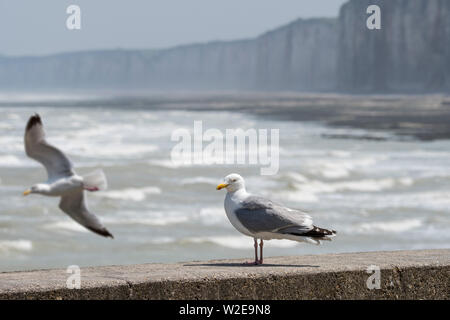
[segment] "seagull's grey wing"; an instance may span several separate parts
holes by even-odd
[[[313,229],[313,225],[312,218],[304,212],[287,208],[262,197],[251,196],[241,203],[243,206],[235,211],[236,216],[243,226],[253,233],[266,232],[289,233],[294,233],[300,235]]]
[[[49,180],[55,180],[56,178],[70,176],[74,174],[73,170],[73,166],[71,162],[64,153],[57,148],[47,143],[45,139],[45,134],[40,116],[36,114],[29,119],[26,127],[25,136],[25,149],[27,156],[41,163],[46,169]]]
[[[87,202],[84,195],[84,191],[80,190],[61,197],[60,203],[59,205],[60,209],[66,213],[77,222],[93,232],[103,236],[113,238],[112,234],[104,227],[96,216],[90,212],[87,206]]]

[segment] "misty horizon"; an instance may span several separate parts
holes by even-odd
[[[60,51],[48,53],[38,54],[8,55],[0,51],[0,57],[11,58],[41,57],[62,55],[67,54],[98,52],[122,51],[132,52],[136,51],[161,51],[174,49],[192,46],[213,44],[218,43],[230,43],[242,41],[248,41],[256,39],[260,37],[288,26],[298,21],[310,21],[326,19],[332,19],[337,17],[314,17],[304,18],[300,17],[293,20],[288,21],[279,25],[266,30],[264,30],[254,36],[244,37],[232,39],[215,39],[193,42],[182,43],[164,47],[141,47],[143,48],[135,47],[107,47],[101,48],[85,49],[66,51]]]
[[[298,19],[337,17],[339,8],[347,0],[328,0],[327,5],[317,4],[313,0],[289,1],[280,7],[275,1],[248,1],[244,3],[233,1],[219,5],[202,0],[188,3],[179,3],[175,6],[153,1],[147,2],[136,0],[126,6],[102,1],[91,2],[80,0],[76,2],[47,0],[36,3],[24,3],[20,0],[8,4],[4,1],[0,1],[0,36],[3,40],[0,55],[8,57],[31,56],[44,56],[72,52],[118,50],[160,50],[193,44],[251,39]],[[81,9],[81,30],[68,30],[64,24],[67,18],[66,9],[71,4],[79,5]]]
[[[33,38],[28,25],[26,38],[22,30],[14,30],[14,40],[10,35],[4,42],[3,53],[14,48],[27,52],[38,43],[41,50],[20,56],[2,56],[0,60],[0,85],[2,89],[72,88],[169,90],[229,90],[252,91],[258,90],[312,92],[385,93],[447,93],[450,87],[448,41],[449,20],[445,18],[450,10],[449,2],[418,0],[413,2],[395,1],[379,1],[379,10],[383,12],[379,30],[369,28],[367,10],[373,0],[350,0],[338,9],[327,6],[326,12],[313,5],[306,8],[316,8],[308,13],[300,11],[302,6],[284,6],[280,9],[284,14],[269,15],[271,19],[263,19],[273,2],[268,0],[255,7],[220,5],[216,4],[212,6],[223,18],[208,24],[200,18],[185,25],[182,16],[211,18],[210,5],[203,11],[194,6],[172,21],[154,20],[157,32],[137,16],[125,29],[121,23],[129,20],[140,6],[131,6],[110,26],[113,13],[118,7],[108,8],[108,18],[92,19],[96,11],[85,2],[81,1],[76,27],[72,28],[66,14],[61,15],[64,3],[56,9],[60,34],[52,34],[53,28],[43,37]],[[0,32],[8,31],[3,20],[0,24]],[[226,9],[243,9],[230,14]],[[313,13],[320,18],[304,18]],[[54,26],[50,14],[47,25]],[[34,28],[40,35],[44,29]],[[286,7],[293,11],[286,15]],[[197,5],[205,0],[191,2]],[[141,12],[146,19],[148,12]],[[20,25],[20,18],[13,24]],[[237,20],[246,22],[241,26]]]

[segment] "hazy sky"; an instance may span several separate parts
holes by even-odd
[[[193,0],[70,0],[0,0],[0,54],[13,55],[37,55],[69,51],[117,48],[159,48],[195,42],[202,42],[214,40],[227,40],[252,37],[301,17],[305,18],[337,16],[340,5],[347,0]],[[69,31],[66,27],[66,9],[71,3],[81,7],[81,30]]]

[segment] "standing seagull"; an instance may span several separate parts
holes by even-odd
[[[40,116],[36,114],[29,119],[25,132],[25,149],[27,156],[41,163],[46,169],[48,176],[48,182],[34,185],[28,190],[24,192],[24,196],[34,193],[50,196],[61,197],[59,208],[77,222],[93,232],[103,236],[113,238],[113,235],[104,227],[96,216],[89,211],[85,197],[85,189],[92,192],[106,189],[107,184],[105,177],[101,169],[85,176],[78,176],[73,169],[72,163],[64,153],[55,147],[47,143],[45,139],[45,134]]]
[[[263,264],[263,240],[280,239],[287,239],[302,242],[306,242],[319,245],[321,240],[331,241],[331,237],[335,236],[336,231],[324,229],[314,226],[311,217],[303,212],[285,207],[270,200],[265,198],[252,195],[246,191],[244,179],[239,174],[230,174],[224,178],[224,182],[217,186],[217,191],[223,188],[227,188],[227,194],[225,198],[224,205],[227,216],[231,223],[237,230],[246,235],[254,238],[255,260],[253,264]],[[260,239],[260,259],[258,259],[258,244],[257,239]]]

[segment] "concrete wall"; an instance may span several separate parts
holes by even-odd
[[[434,250],[381,252],[316,255],[268,258],[263,266],[243,266],[242,261],[230,260],[168,264],[152,264],[121,266],[90,267],[81,269],[81,289],[67,289],[66,282],[69,275],[64,269],[5,273],[0,273],[0,299],[449,299],[450,287],[450,249]],[[381,288],[369,290],[366,285],[369,274],[365,272],[369,265],[379,266],[381,271]]]

